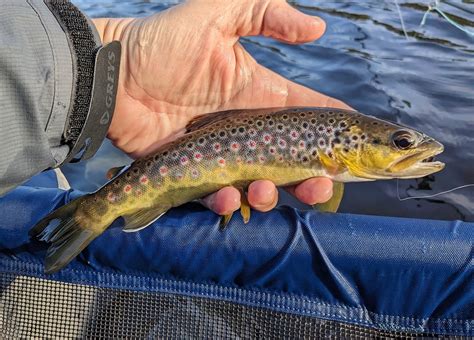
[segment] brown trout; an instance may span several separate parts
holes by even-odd
[[[157,152],[134,162],[124,171],[117,171],[116,177],[94,193],[83,196],[56,210],[43,219],[30,231],[30,235],[50,243],[45,262],[45,272],[50,273],[63,268],[116,219],[123,216],[125,222],[124,231],[136,231],[146,227],[171,208],[205,196],[225,186],[231,185],[244,189],[254,180],[267,179],[280,186],[291,185],[316,176],[327,176],[335,182],[334,202],[325,207],[335,211],[342,196],[342,186],[337,183],[383,179],[422,177],[441,170],[444,166],[442,162],[432,161],[432,157],[444,151],[442,144],[418,131],[356,112],[331,108],[276,108],[268,109],[240,110],[221,112],[200,117],[190,122],[185,135],[161,147]],[[247,204],[242,204],[243,219],[248,221],[250,210]],[[59,220],[59,224],[51,224],[55,220]]]

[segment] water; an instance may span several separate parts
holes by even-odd
[[[342,100],[362,112],[398,122],[423,131],[441,141],[445,146],[445,152],[438,159],[446,163],[446,169],[439,173],[420,180],[403,180],[399,182],[401,195],[426,195],[474,182],[474,38],[452,26],[437,13],[430,13],[424,27],[418,27],[429,2],[399,1],[408,37],[404,35],[395,1],[335,2],[301,0],[291,2],[295,7],[308,14],[321,16],[328,24],[326,34],[316,42],[298,46],[288,45],[265,38],[244,38],[242,43],[258,62],[292,80],[311,88]],[[436,219],[454,219],[474,221],[474,188],[468,188],[430,199],[411,200],[400,202],[397,197],[396,181],[380,181],[372,183],[348,184],[340,211],[354,213]],[[66,171],[74,186],[84,190],[92,190],[104,182],[104,174],[109,167],[127,163],[128,158],[106,143],[94,159],[81,165],[68,166]],[[76,0],[75,3],[93,17],[146,16],[174,5],[180,1],[142,1]],[[474,4],[466,0],[452,2],[466,10],[442,2],[440,8],[469,30],[474,31]],[[298,204],[286,196],[284,203]]]

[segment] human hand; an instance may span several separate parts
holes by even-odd
[[[228,1],[192,0],[147,18],[99,19],[93,20],[104,43],[116,40],[122,41],[122,61],[115,113],[108,135],[115,145],[133,157],[141,157],[154,151],[160,146],[184,133],[184,127],[194,117],[204,113],[239,108],[280,107],[291,106],[326,106],[348,108],[344,103],[289,81],[257,63],[239,44],[238,39],[243,36],[264,35],[289,43],[303,43],[317,39],[324,33],[325,23],[319,18],[308,16],[294,9],[283,0],[250,0]],[[311,204],[326,202],[332,195],[332,181],[326,178],[313,178],[287,189],[304,203]],[[249,204],[256,210],[267,211],[275,207],[278,200],[278,192],[273,182],[262,180],[250,184],[248,191]],[[226,187],[204,199],[204,203],[217,214],[227,214],[240,208],[240,192],[232,187]]]

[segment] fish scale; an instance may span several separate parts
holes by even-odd
[[[186,134],[163,146],[153,154],[138,160],[96,192],[79,198],[53,212],[38,223],[30,233],[40,239],[51,243],[46,259],[46,272],[53,272],[63,267],[116,219],[123,216],[125,220],[124,231],[135,231],[146,227],[169,209],[205,196],[225,186],[232,185],[243,190],[254,180],[267,179],[280,186],[293,184],[315,176],[326,176],[337,182],[365,181],[374,179],[419,177],[441,170],[444,165],[439,162],[421,162],[442,151],[442,145],[428,136],[414,130],[353,111],[330,108],[272,108],[221,112],[199,117],[188,124]],[[53,226],[50,222],[58,218],[61,222]],[[343,196],[341,191],[334,195],[339,199]],[[329,209],[334,210],[338,203]]]

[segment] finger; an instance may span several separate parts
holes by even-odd
[[[307,15],[295,9],[285,1],[277,0],[269,1],[253,1],[254,7],[251,12],[247,6],[241,13],[237,12],[240,17],[238,23],[237,36],[260,35],[268,36],[288,43],[300,43],[309,42],[317,39],[323,35],[326,26],[324,21],[320,18]]]
[[[240,192],[234,187],[229,186],[223,188],[216,192],[202,199],[201,202],[207,207],[216,213],[220,215],[226,215],[232,213],[240,208]]]
[[[295,186],[284,188],[289,192],[297,198],[302,202],[306,204],[313,205],[319,203],[323,203],[329,200],[332,196],[332,189],[333,185],[331,180],[329,178],[321,177],[315,177],[307,180]]]
[[[265,180],[259,180],[251,183],[248,189],[248,201],[252,208],[259,211],[265,212],[270,210],[274,208],[278,201],[278,192],[275,185],[271,181]]]

